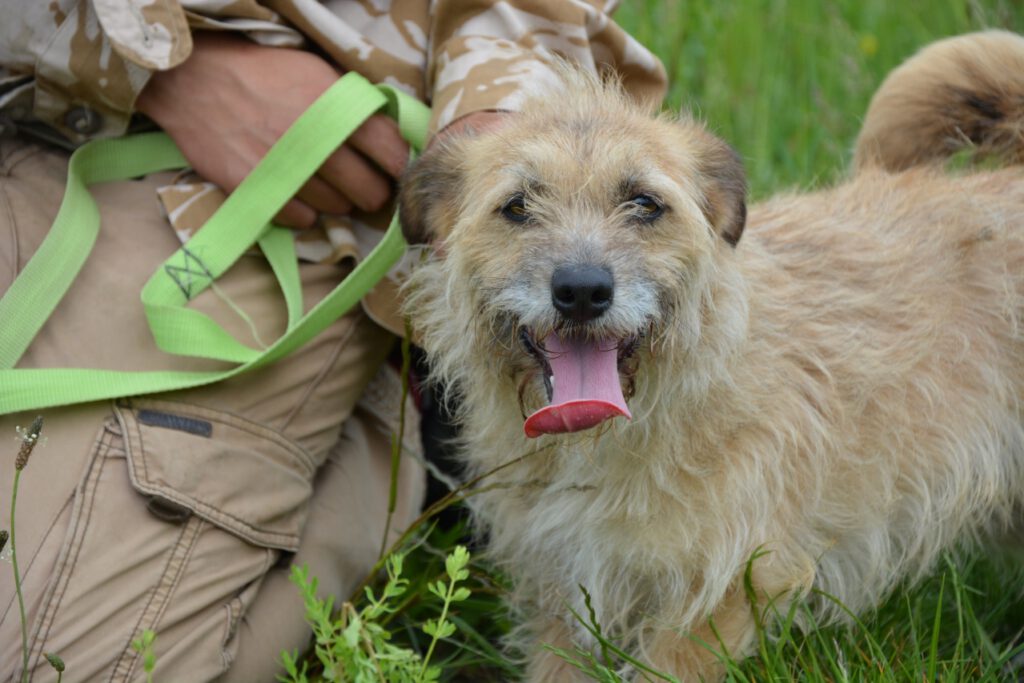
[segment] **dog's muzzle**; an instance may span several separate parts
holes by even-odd
[[[586,327],[611,308],[614,295],[614,281],[611,271],[606,267],[587,264],[577,264],[555,268],[551,281],[551,304],[567,324],[541,340],[535,339],[529,331],[523,330],[520,340],[527,352],[534,357],[540,367],[550,404],[531,414],[523,425],[526,435],[531,438],[546,434],[568,433],[588,429],[616,416],[632,418],[622,391],[619,368],[624,352],[629,356],[635,348],[635,343],[613,337],[589,334]]]

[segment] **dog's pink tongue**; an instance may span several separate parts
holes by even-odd
[[[621,415],[631,419],[621,388],[617,364],[618,349],[616,343],[609,340],[588,341],[560,338],[552,333],[544,342],[545,352],[552,371],[553,395],[551,404],[529,416],[524,425],[525,434],[531,438],[546,434],[575,432],[591,428],[610,418]]]

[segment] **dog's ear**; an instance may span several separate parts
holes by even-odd
[[[704,213],[709,222],[714,228],[717,234],[733,247],[738,243],[745,226],[747,213],[746,204],[746,180],[744,168],[739,155],[729,144],[702,129],[698,165],[704,198]]]
[[[445,141],[434,145],[408,167],[400,180],[398,196],[399,212],[403,234],[409,244],[425,244],[444,237],[456,213],[456,202],[460,194],[461,179],[456,143]]]

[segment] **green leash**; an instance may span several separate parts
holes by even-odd
[[[272,218],[341,143],[374,113],[382,109],[398,121],[402,135],[417,152],[426,139],[429,108],[390,86],[375,86],[353,72],[337,81],[295,122],[204,226],[157,270],[143,288],[141,299],[157,346],[168,353],[227,361],[238,365],[227,371],[188,372],[174,371],[130,372],[72,368],[15,369],[17,363],[75,279],[95,242],[99,229],[99,211],[88,190],[89,185],[186,167],[187,162],[168,136],[158,133],[91,142],[74,152],[69,163],[67,189],[53,227],[38,250],[0,302],[0,415],[69,404],[189,388],[213,383],[270,364],[300,347],[356,305],[402,255],[405,245],[396,214],[378,246],[326,297],[304,315],[293,233],[270,224]],[[242,344],[206,315],[185,305],[221,275],[253,244],[259,244],[278,280],[289,315],[286,332],[265,350]]]

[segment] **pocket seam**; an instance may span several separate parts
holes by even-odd
[[[86,467],[73,495],[72,514],[66,537],[54,566],[53,574],[44,591],[30,637],[30,667],[41,662],[56,616],[59,612],[72,575],[77,565],[83,545],[83,537],[89,528],[101,473],[107,462],[112,446],[111,437],[116,436],[112,431],[111,419],[107,418],[102,423],[99,433],[93,443]],[[19,667],[18,678],[23,674]]]
[[[128,641],[114,665],[109,683],[131,680],[143,653],[134,651],[131,644],[134,637],[147,628],[156,631],[159,624],[172,600],[190,561],[198,540],[209,523],[201,519],[192,519],[184,525],[170,551],[159,577],[156,581],[143,605],[135,626],[129,635]]]

